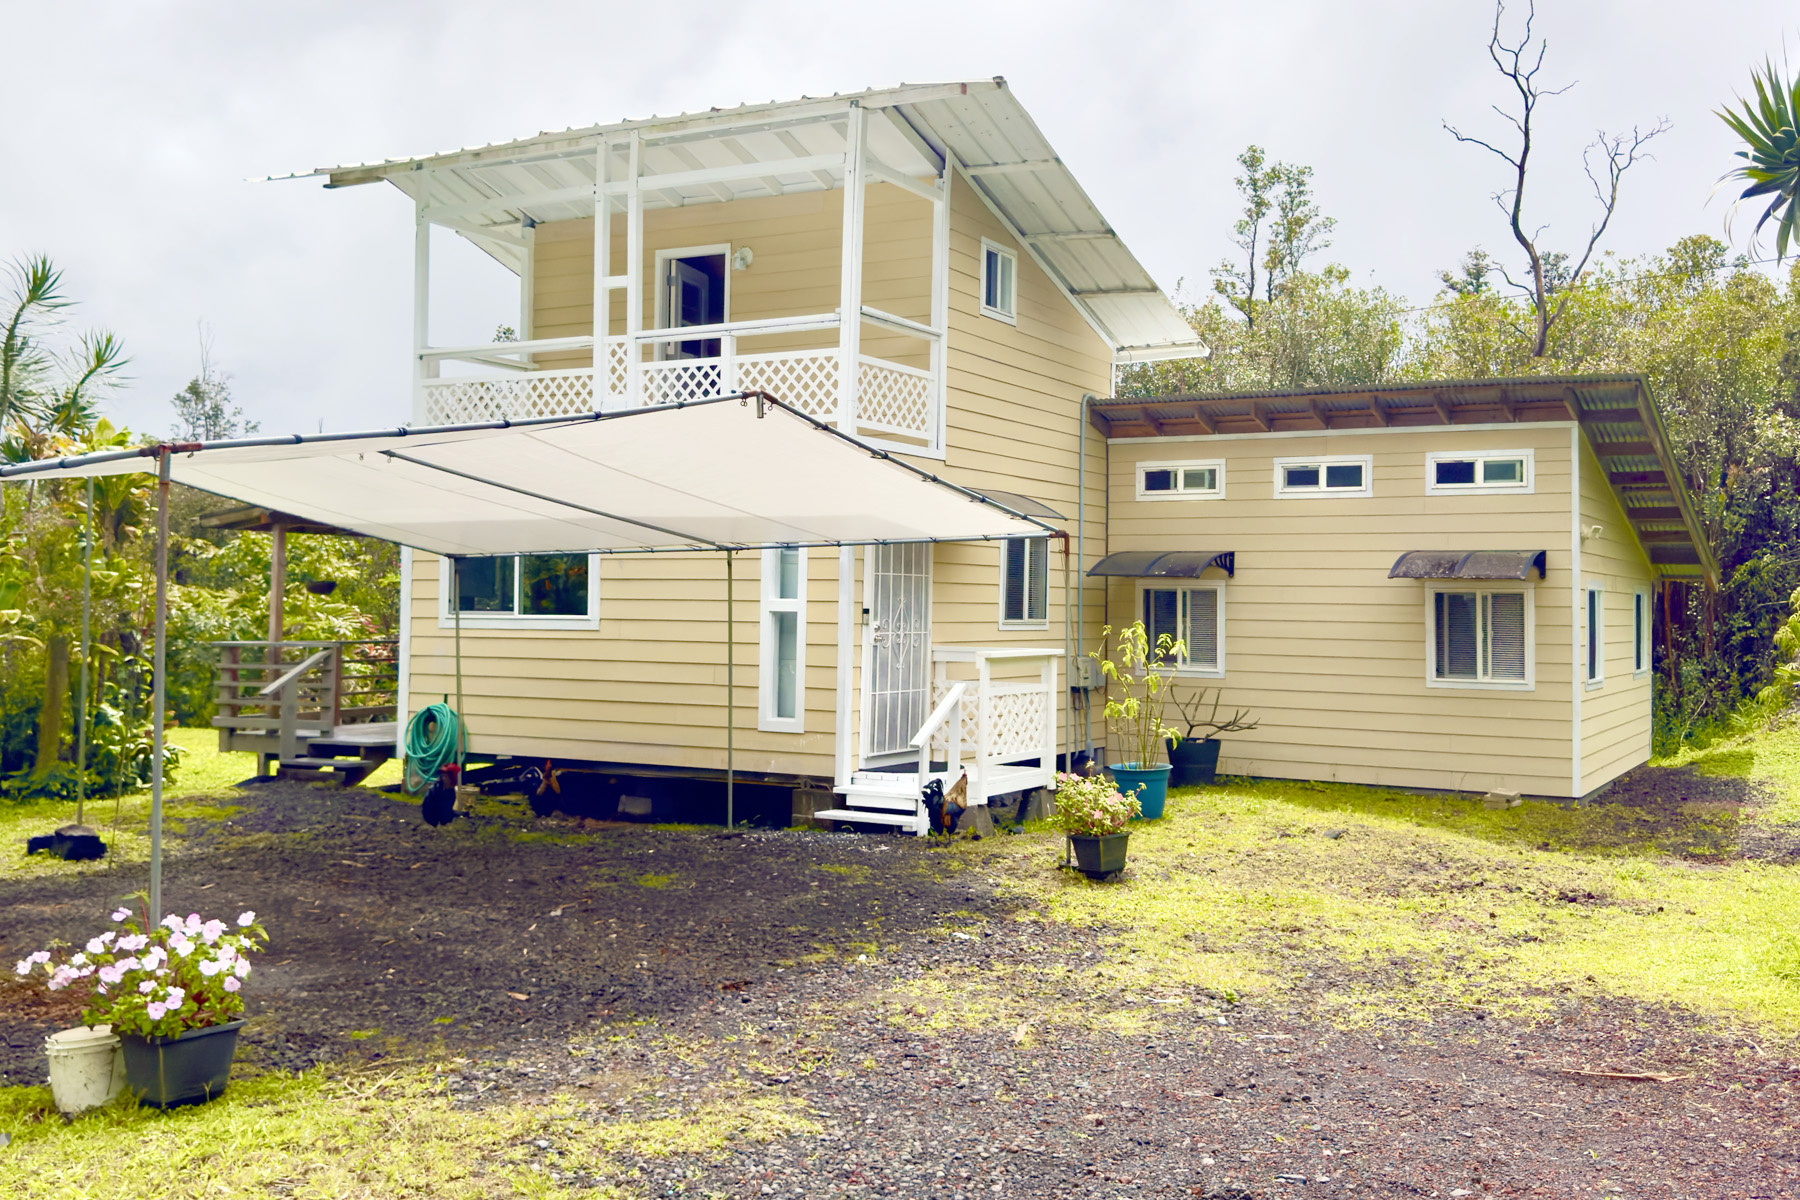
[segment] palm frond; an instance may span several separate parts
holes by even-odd
[[[1774,197],[1758,220],[1752,234],[1752,245],[1765,225],[1774,220],[1777,260],[1784,259],[1800,215],[1796,208],[1797,191],[1800,187],[1800,90],[1800,77],[1785,82],[1772,60],[1766,60],[1762,70],[1753,73],[1754,101],[1738,98],[1738,110],[1727,109],[1717,114],[1746,146],[1735,154],[1744,163],[1720,178],[1720,184],[1735,180],[1748,184],[1738,197],[1738,203],[1767,194]]]

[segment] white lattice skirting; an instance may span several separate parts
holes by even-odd
[[[502,377],[432,380],[425,382],[423,422],[428,425],[474,423],[499,420],[551,416],[595,410],[592,369],[577,369],[531,372]]]

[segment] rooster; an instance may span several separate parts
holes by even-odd
[[[921,797],[930,817],[930,828],[933,833],[953,834],[961,817],[966,810],[968,780],[965,772],[946,794],[940,780],[932,779],[923,787]]]

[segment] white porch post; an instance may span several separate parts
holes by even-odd
[[[938,196],[934,202],[931,272],[931,326],[938,331],[930,346],[930,369],[933,377],[934,413],[932,445],[935,452],[941,454],[945,452],[947,405],[946,385],[949,308],[949,283],[948,250],[950,227],[951,193],[954,175],[954,156],[946,148]]]
[[[855,408],[859,367],[862,296],[863,216],[865,195],[863,161],[867,123],[866,110],[854,103],[847,113],[843,210],[843,228],[839,315],[839,382],[836,425],[844,433],[853,433],[855,428]]]
[[[855,552],[852,547],[842,546],[839,551],[838,570],[835,751],[834,758],[834,782],[838,788],[846,787],[856,767],[851,719],[854,677],[854,636]]]
[[[611,277],[611,196],[609,191],[611,147],[604,139],[596,144],[594,200],[595,225],[593,258],[594,278],[592,309],[592,362],[594,374],[593,395],[596,410],[608,408],[613,400],[609,355],[606,340],[610,332],[610,302],[614,282]]]
[[[626,261],[624,265],[626,300],[625,322],[627,358],[627,386],[629,402],[633,407],[644,404],[642,358],[642,348],[634,336],[642,331],[643,307],[643,216],[641,174],[641,135],[635,130],[630,133],[628,155]]]
[[[424,393],[426,380],[436,375],[436,364],[421,357],[429,345],[430,242],[430,223],[426,213],[425,192],[422,188],[415,215],[415,254],[413,300],[414,305],[413,342],[413,421],[422,423],[426,418]]]
[[[520,233],[523,246],[523,254],[519,276],[520,294],[516,333],[519,340],[523,342],[531,340],[533,336],[535,283],[535,223],[528,217],[521,220]],[[534,357],[528,353],[521,356],[521,361],[529,365]]]

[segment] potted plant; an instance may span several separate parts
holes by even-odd
[[[1073,851],[1077,869],[1090,878],[1104,878],[1121,872],[1126,864],[1129,837],[1128,822],[1138,815],[1140,807],[1137,796],[1124,793],[1103,776],[1088,776],[1058,773],[1055,808],[1050,820],[1053,826],[1067,835]]]
[[[1118,737],[1121,760],[1108,766],[1122,791],[1137,796],[1145,819],[1159,819],[1163,814],[1171,765],[1159,762],[1166,739],[1180,739],[1180,733],[1162,721],[1164,694],[1173,667],[1186,652],[1185,644],[1163,633],[1152,645],[1141,619],[1119,630],[1115,659],[1103,657],[1100,650],[1090,652],[1110,685],[1104,711],[1110,727]],[[1102,632],[1102,650],[1113,629],[1107,625]]]
[[[141,926],[129,909],[121,907],[111,915],[118,927],[99,934],[74,954],[41,949],[18,963],[15,971],[22,978],[42,971],[51,990],[85,989],[87,999],[82,1022],[88,1027],[107,1026],[121,1039],[126,1087],[143,1103],[160,1108],[202,1102],[224,1094],[243,1018],[242,982],[251,971],[250,956],[263,948],[268,936],[251,911],[240,914],[234,927],[222,921],[170,915],[154,927]]]
[[[1219,735],[1247,731],[1258,727],[1260,721],[1249,719],[1249,710],[1238,710],[1222,721],[1218,718],[1222,689],[1213,689],[1213,702],[1209,713],[1201,717],[1208,689],[1199,688],[1184,702],[1178,693],[1171,691],[1170,697],[1186,726],[1185,734],[1165,742],[1172,770],[1169,785],[1177,787],[1212,784],[1215,780],[1220,748]],[[1204,737],[1197,736],[1197,730],[1208,730]]]

